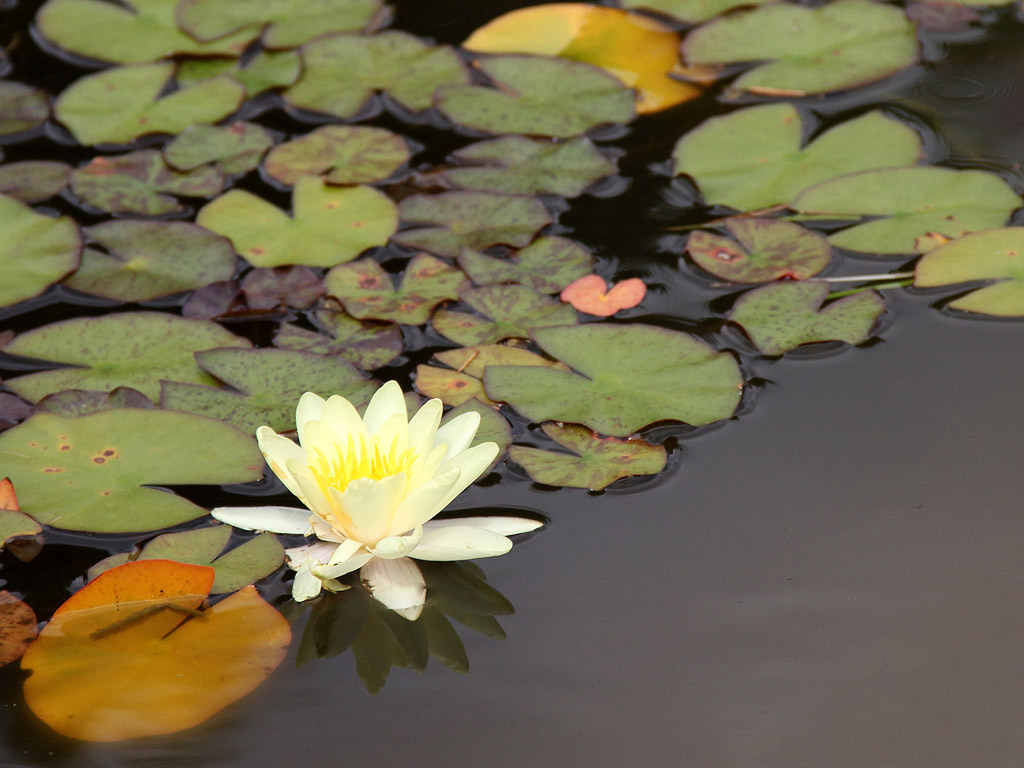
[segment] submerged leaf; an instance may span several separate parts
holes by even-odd
[[[791,222],[780,220],[736,217],[727,219],[724,224],[732,239],[700,230],[691,234],[686,245],[687,254],[704,270],[720,278],[737,283],[760,283],[786,278],[800,280],[814,276],[823,270],[831,260],[832,252],[827,239],[822,235]]]
[[[3,276],[0,286],[0,307],[8,306],[41,294],[49,286],[63,277],[78,266],[81,247],[79,231],[73,220],[68,217],[55,218],[37,213],[28,206],[10,197],[0,195],[0,231],[4,232],[0,244],[0,272]]]
[[[461,291],[460,298],[488,320],[460,311],[441,309],[434,314],[432,324],[439,333],[458,344],[469,346],[493,344],[508,338],[529,338],[533,329],[549,326],[573,325],[577,322],[575,311],[571,307],[548,297],[527,286],[519,285],[496,285]]]
[[[30,607],[6,590],[1,590],[0,595],[0,666],[8,664],[21,657],[29,645],[37,636],[37,617]]]
[[[385,129],[376,127],[328,125],[275,147],[268,155],[264,164],[264,171],[273,179],[291,187],[303,175],[319,176],[330,184],[359,184],[385,180],[397,171],[409,158],[409,150],[404,138]]]
[[[458,256],[458,263],[465,273],[479,286],[484,286],[505,283],[517,283],[529,286],[540,292],[549,294],[559,292],[573,281],[591,272],[593,268],[593,260],[589,251],[574,241],[558,236],[541,236],[508,259],[495,258],[464,247]]]

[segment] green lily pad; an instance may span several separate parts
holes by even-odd
[[[274,340],[277,347],[343,358],[364,370],[371,370],[385,366],[401,354],[403,347],[401,329],[395,324],[353,319],[345,311],[323,308],[314,313],[315,323],[324,332],[318,333],[287,323],[282,324]]]
[[[143,135],[158,133],[177,134],[194,123],[215,123],[235,111],[245,98],[245,87],[229,77],[219,77],[184,87],[165,96],[160,96],[174,72],[174,65],[169,63],[127,65],[105,70],[81,78],[62,92],[54,104],[54,113],[81,144],[124,143]]]
[[[112,220],[87,229],[85,233],[96,247],[86,248],[82,255],[80,268],[63,282],[66,286],[82,292],[127,302],[143,301],[198,288],[213,282],[232,278],[236,262],[235,253],[226,239],[191,223],[126,220]]]
[[[849,89],[882,79],[917,61],[917,42],[914,24],[907,19],[902,9],[868,0],[837,0],[815,8],[786,3],[773,3],[711,21],[690,33],[682,44],[683,57],[689,64],[724,64],[738,62],[756,62],[760,63],[733,82],[733,88],[776,95],[799,95]]]
[[[5,381],[7,387],[29,401],[36,402],[45,395],[67,389],[107,391],[124,386],[135,388],[154,401],[159,397],[161,380],[213,384],[217,382],[197,366],[193,357],[193,352],[218,347],[250,347],[249,342],[208,321],[184,319],[174,315],[152,312],[128,312],[92,318],[75,318],[30,330],[16,337],[5,349],[5,353],[81,367],[41,371]]]
[[[731,417],[741,398],[743,380],[739,367],[731,354],[717,351],[691,335],[652,326],[593,323],[578,326],[539,328],[531,335],[544,352],[576,369],[572,373],[540,367],[489,366],[484,375],[485,392],[492,400],[505,402],[534,422],[551,420],[579,423],[603,434],[622,437],[660,420],[677,420],[697,426]]]
[[[0,166],[0,193],[26,203],[37,203],[49,199],[63,190],[67,184],[72,168],[65,163],[56,161],[21,161]]]
[[[328,125],[288,142],[278,145],[268,155],[264,164],[266,175],[290,187],[303,175],[318,176],[333,184],[357,184],[381,181],[391,176],[409,159],[409,151],[404,138],[385,129],[372,127]]]
[[[179,171],[192,171],[206,165],[212,165],[221,173],[230,175],[246,173],[258,167],[261,158],[273,144],[273,138],[267,129],[250,122],[239,121],[226,126],[196,125],[189,126],[169,143],[163,151],[165,161]]]
[[[459,406],[473,400],[489,406],[495,403],[485,395],[482,379],[488,365],[542,366],[568,371],[568,367],[556,361],[552,361],[526,349],[504,345],[484,345],[475,347],[446,350],[434,354],[434,359],[448,367],[444,368],[431,365],[419,365],[416,370],[415,388],[425,396],[438,398],[448,406]]]
[[[879,316],[885,311],[884,299],[874,291],[857,293],[822,306],[829,293],[829,285],[823,282],[785,282],[766,286],[750,291],[738,299],[728,319],[740,325],[762,353],[769,355],[780,355],[803,344],[837,340],[856,345],[866,341]]]
[[[258,29],[250,29],[210,42],[198,41],[178,28],[174,19],[177,0],[124,0],[121,4],[97,0],[48,0],[36,15],[36,28],[46,40],[59,48],[74,54],[102,61],[118,63],[136,63],[151,62],[178,54],[223,55],[238,56],[258,33]]]
[[[180,64],[176,77],[177,82],[184,86],[224,75],[232,77],[245,87],[247,96],[251,98],[266,91],[291,85],[297,81],[302,69],[301,60],[296,51],[282,51],[276,52],[260,51],[243,62],[233,59],[192,59],[184,61]]]
[[[958,310],[1002,317],[1024,317],[1024,229],[1013,227],[970,234],[956,239],[925,254],[916,265],[914,287],[927,288],[980,281],[994,281],[952,301],[947,306]]]
[[[465,312],[442,309],[433,314],[432,324],[439,333],[458,344],[468,347],[479,345],[493,344],[508,338],[529,338],[533,329],[549,326],[574,325],[578,320],[572,307],[542,294],[525,285],[495,285],[462,291],[460,299],[481,314],[483,318]]]
[[[933,233],[954,238],[968,232],[1002,226],[1012,211],[1021,206],[1021,199],[1004,180],[995,174],[974,170],[955,170],[938,166],[882,169],[853,174],[816,185],[799,196],[791,207],[805,213],[835,215],[842,218],[857,216],[869,217],[869,221],[846,228],[828,237],[833,246],[867,253],[902,254],[928,250],[927,246],[919,247],[915,241]]]
[[[459,253],[458,262],[465,273],[478,285],[483,286],[504,283],[517,283],[529,286],[542,293],[558,293],[573,281],[593,272],[593,260],[589,251],[574,241],[556,236],[546,236],[538,238],[509,259],[496,258],[465,248]]]
[[[296,183],[293,190],[293,217],[258,196],[240,189],[233,189],[202,208],[197,216],[197,223],[232,240],[235,250],[255,266],[270,267],[297,265],[328,267],[351,261],[369,248],[384,245],[398,226],[398,209],[387,196],[375,189],[364,186],[345,188],[330,187],[317,177],[302,177]]]
[[[22,83],[4,80],[0,82],[0,136],[6,136],[30,130],[39,126],[50,116],[50,103],[48,95],[44,91]]]
[[[533,481],[547,485],[600,490],[623,477],[657,474],[665,468],[667,456],[665,448],[637,439],[622,440],[611,437],[602,437],[581,426],[546,423],[542,427],[545,434],[574,455],[559,453],[523,446],[513,446],[508,450],[511,460],[523,466]]]
[[[708,204],[728,206],[745,212],[791,202],[806,188],[824,180],[867,169],[914,165],[921,155],[921,138],[910,126],[877,112],[871,112],[827,130],[801,149],[804,128],[798,111],[790,103],[756,106],[707,120],[678,141],[673,151],[674,173],[692,176]]]
[[[186,172],[177,171],[167,165],[158,150],[146,149],[115,157],[99,156],[70,174],[71,191],[86,204],[110,213],[131,213],[154,216],[179,212],[187,209],[173,195],[193,197],[211,197],[220,193],[224,185],[223,175],[213,168],[205,167]]]
[[[543,204],[535,198],[483,192],[448,192],[436,195],[415,195],[405,198],[399,205],[399,215],[403,222],[430,226],[407,229],[394,236],[395,242],[414,248],[420,248],[455,259],[463,247],[481,249],[500,244],[522,247],[530,243],[537,231],[552,223],[552,218]]]
[[[416,113],[431,107],[435,89],[444,84],[463,84],[469,82],[469,75],[455,51],[448,46],[429,46],[413,36],[402,32],[387,31],[371,36],[338,34],[326,36],[309,43],[302,50],[304,69],[298,81],[283,94],[286,102],[295,108],[324,113],[347,119],[363,110],[375,92],[384,92],[400,105]]]
[[[611,123],[628,123],[635,115],[634,92],[615,77],[598,67],[562,58],[520,55],[502,55],[477,60],[476,65],[496,86],[450,85],[439,88],[436,95],[436,107],[454,123],[476,130],[499,134],[511,133],[568,138],[582,134],[599,125]]]
[[[605,157],[587,137],[578,137],[564,143],[530,139],[522,136],[509,136],[472,144],[453,153],[453,157],[463,163],[475,164],[476,167],[449,168],[442,173],[443,179],[453,186],[464,189],[528,195],[551,194],[570,198],[578,196],[599,179],[617,172],[616,163]]]
[[[195,353],[195,359],[200,367],[235,390],[170,381],[162,382],[160,405],[164,409],[194,413],[229,422],[248,434],[253,434],[259,426],[267,425],[279,432],[294,429],[295,404],[304,392],[310,391],[342,395],[355,404],[367,402],[377,387],[373,381],[342,359],[283,349],[264,348],[260,349],[212,349]]]
[[[36,403],[35,413],[51,413],[67,417],[80,417],[103,411],[126,408],[145,409],[152,409],[156,407],[152,401],[139,391],[125,387],[119,387],[110,392],[79,390],[63,390],[46,396]]]
[[[198,40],[213,40],[255,25],[263,26],[262,43],[270,49],[294,48],[320,35],[335,32],[356,32],[369,28],[377,19],[382,10],[381,0],[279,0],[273,4],[256,0],[181,0],[177,7],[177,22],[183,30]]]
[[[254,269],[247,273],[241,284],[241,290],[249,309],[271,309],[288,306],[298,309],[309,309],[325,291],[324,280],[311,270],[305,267],[283,267],[274,269]]]
[[[623,0],[622,5],[626,8],[639,8],[655,11],[688,23],[698,23],[719,15],[736,7],[758,5],[770,0]]]
[[[0,308],[37,296],[78,266],[81,244],[78,228],[69,217],[56,218],[37,213],[28,206],[13,198],[0,195],[0,231],[4,232],[0,245],[0,274],[4,275],[0,283]]]
[[[4,509],[0,511],[0,549],[6,550],[23,562],[29,562],[41,551],[43,544],[42,528],[35,519],[19,511]]]
[[[800,280],[816,275],[828,265],[833,253],[828,241],[823,235],[790,222],[780,220],[749,218],[731,218],[726,220],[725,225],[732,239],[699,230],[690,235],[686,248],[691,258],[702,268],[713,275],[735,283],[761,283],[785,278]]]
[[[22,510],[42,523],[64,529],[106,533],[120,533],[159,530],[205,515],[207,511],[179,496],[144,485],[214,485],[254,481],[262,476],[263,462],[253,439],[227,424],[198,416],[155,410],[120,409],[72,419],[42,412],[0,435],[0,450],[5,472],[15,484]]]
[[[478,445],[484,442],[493,442],[498,445],[499,450],[488,471],[496,466],[503,458],[507,452],[512,441],[512,430],[508,421],[498,410],[475,400],[471,400],[449,411],[442,420],[443,425],[464,413],[472,411],[478,413],[481,418],[480,425],[474,437],[472,445]]]
[[[382,320],[411,325],[421,325],[426,323],[433,309],[441,302],[458,299],[460,289],[469,283],[461,271],[427,254],[418,254],[408,263],[400,287],[396,289],[390,276],[375,260],[367,259],[336,267],[329,271],[325,279],[327,292],[341,302],[349,314],[356,318]]]

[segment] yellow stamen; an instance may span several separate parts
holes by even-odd
[[[353,435],[349,433],[347,445],[337,444],[333,455],[328,455],[318,448],[313,448],[309,455],[311,461],[309,467],[325,495],[330,496],[329,489],[333,488],[342,492],[352,480],[363,478],[379,480],[404,472],[408,473],[417,457],[414,449],[410,448],[400,451],[397,435],[386,450],[375,440],[371,439],[372,449],[363,436],[359,434],[357,443]]]

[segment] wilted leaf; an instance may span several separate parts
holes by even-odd
[[[485,394],[481,380],[488,365],[545,366],[567,371],[568,367],[556,361],[551,361],[526,349],[503,345],[486,345],[435,352],[434,359],[448,367],[444,368],[430,365],[417,366],[415,385],[417,390],[426,396],[440,398],[446,405],[457,406],[475,399],[490,406],[494,404]]]
[[[11,197],[26,203],[37,203],[48,199],[62,191],[67,184],[72,168],[65,163],[56,161],[21,161],[0,166],[0,194]]]
[[[569,284],[560,294],[561,301],[568,303],[580,312],[603,317],[611,316],[624,309],[635,307],[641,302],[646,294],[646,284],[639,278],[631,278],[621,281],[609,289],[603,278],[594,273],[580,278]]]
[[[78,228],[70,217],[55,218],[37,213],[28,206],[10,197],[0,195],[0,231],[4,232],[0,244],[0,274],[4,275],[0,283],[0,307],[8,306],[41,294],[48,287],[77,267],[81,245]]]
[[[432,324],[437,331],[454,342],[466,346],[493,344],[508,338],[528,338],[533,329],[548,326],[576,324],[577,320],[575,312],[572,308],[523,285],[496,285],[461,291],[460,299],[481,314],[484,318],[460,311],[441,309],[433,315]]]
[[[39,127],[50,115],[50,104],[48,95],[44,91],[22,83],[4,80],[0,84],[0,136],[12,135]]]
[[[0,594],[0,666],[8,664],[21,657],[30,643],[36,638],[38,621],[33,609],[4,589]]]
[[[729,218],[724,223],[732,239],[700,230],[691,234],[687,242],[686,250],[695,263],[711,274],[734,283],[760,283],[786,278],[800,280],[814,276],[823,270],[831,259],[832,251],[827,240],[823,235],[788,221],[752,218]]]
[[[254,123],[239,121],[225,126],[191,125],[174,138],[163,150],[164,159],[173,167],[183,171],[191,171],[205,165],[213,165],[216,170],[227,175],[246,173],[256,168],[264,154],[273,144],[273,138],[268,130]],[[216,194],[219,190],[209,194]]]
[[[309,331],[287,323],[282,324],[274,340],[274,344],[279,347],[323,355],[338,356],[365,370],[371,370],[385,366],[401,354],[403,347],[401,331],[394,323],[380,323],[354,319],[344,311],[325,308],[317,311],[314,316],[317,324],[324,332],[318,333]]]
[[[589,251],[574,241],[559,236],[542,236],[509,259],[494,258],[470,249],[463,249],[458,256],[459,265],[476,284],[482,286],[506,283],[518,283],[532,287],[540,292],[549,294],[559,292],[573,281],[591,272],[593,268],[593,260]]]
[[[293,185],[303,175],[319,176],[330,184],[357,184],[381,181],[389,177],[409,159],[409,151],[404,138],[385,129],[376,127],[328,125],[275,147],[268,155],[264,164],[264,170],[270,177],[288,186]]]

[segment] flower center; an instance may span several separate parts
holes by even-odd
[[[333,453],[316,448],[311,452],[309,468],[324,492],[329,497],[329,488],[343,491],[352,480],[363,478],[379,480],[404,472],[408,474],[417,457],[414,449],[410,448],[400,451],[397,436],[392,440],[390,447],[384,449],[374,438],[367,442],[361,435],[357,440],[349,433],[347,445],[335,444]]]

